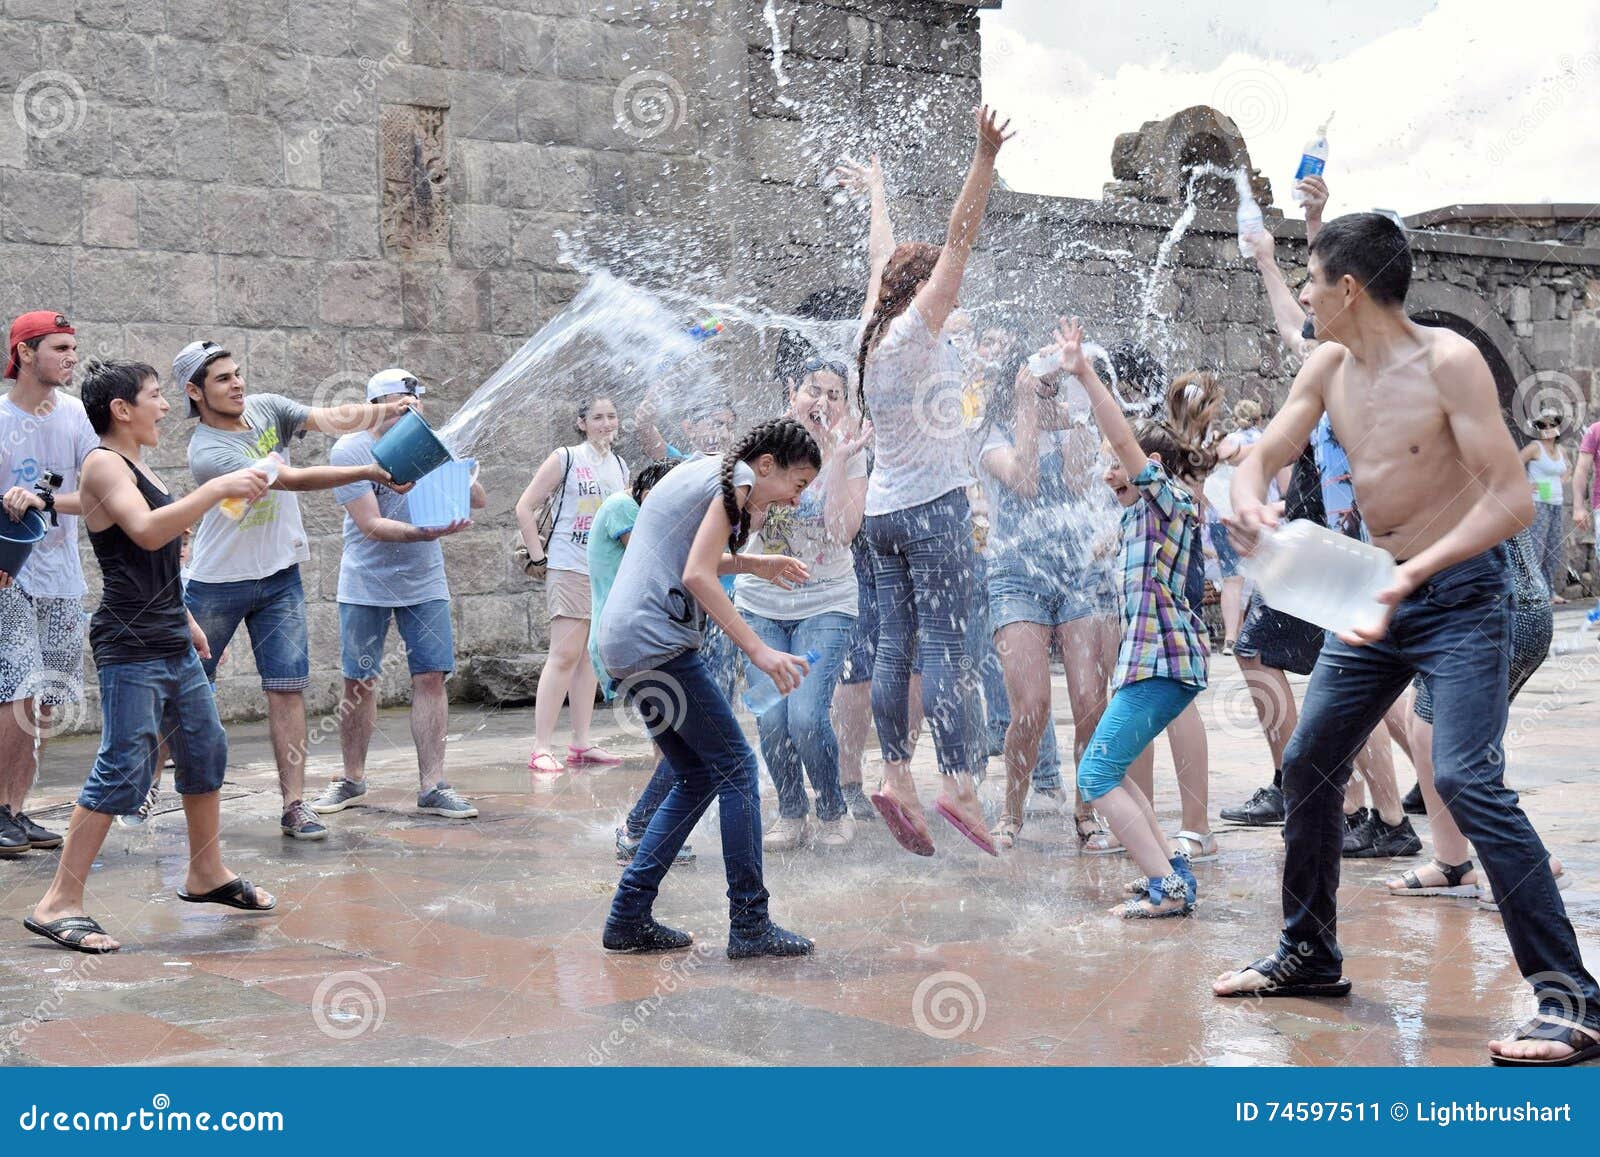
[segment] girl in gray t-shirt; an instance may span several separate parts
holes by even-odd
[[[793,506],[820,468],[822,458],[814,440],[801,424],[785,417],[756,426],[726,455],[684,463],[661,480],[644,501],[597,629],[600,658],[665,755],[656,778],[670,777],[673,785],[653,817],[615,895],[602,942],[612,951],[659,951],[688,947],[691,936],[654,923],[651,910],[661,882],[688,834],[714,798],[718,801],[730,910],[729,958],[809,954],[813,943],[774,924],[769,918],[761,862],[757,762],[732,709],[699,655],[701,632],[708,615],[784,694],[794,690],[810,669],[804,659],[768,648],[738,613],[718,579],[722,573],[751,573],[784,586],[804,582],[809,574],[801,562],[784,556],[741,556],[753,519],[772,505]]]

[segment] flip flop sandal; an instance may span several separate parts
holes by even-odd
[[[1423,885],[1416,870],[1407,871],[1400,877],[1403,887],[1399,888],[1388,886],[1389,893],[1394,896],[1429,897],[1439,896],[1456,897],[1478,897],[1483,892],[1479,883],[1462,883],[1464,876],[1475,867],[1470,859],[1458,865],[1449,865],[1436,858],[1431,864],[1446,880],[1445,885]]]
[[[598,745],[591,745],[582,749],[568,744],[568,763],[580,765],[611,766],[620,765],[624,762],[622,758]]]
[[[991,856],[999,856],[995,845],[981,828],[974,828],[957,812],[941,799],[934,804],[934,810],[974,844]]]
[[[996,847],[1002,849],[1014,849],[1021,826],[1009,820],[1003,820],[989,831],[989,836]]]
[[[1215,835],[1211,833],[1204,834],[1186,830],[1181,830],[1171,839],[1179,845],[1179,851],[1188,857],[1191,863],[1203,863],[1216,861],[1219,857],[1219,849]]]
[[[106,954],[119,949],[84,945],[83,941],[91,934],[107,934],[105,929],[93,918],[86,916],[71,916],[47,923],[39,922],[30,916],[22,921],[28,931],[47,939],[61,947],[86,954]]]
[[[1268,980],[1268,984],[1260,988],[1215,994],[1223,998],[1238,998],[1261,997],[1265,998],[1292,997],[1342,997],[1350,995],[1351,983],[1344,977],[1331,981],[1312,981],[1296,979],[1290,975],[1291,966],[1281,958],[1275,955],[1251,963],[1238,971],[1256,971]]]
[[[247,911],[270,911],[276,907],[276,900],[264,905],[259,902],[259,893],[250,881],[241,877],[236,877],[227,883],[202,895],[191,895],[179,889],[177,896],[182,901],[199,904],[216,904]]]
[[[884,820],[894,838],[907,850],[922,856],[932,856],[935,849],[930,837],[922,836],[912,824],[908,815],[898,802],[885,793],[877,792],[868,797]]]
[[[528,766],[533,771],[553,774],[564,772],[567,768],[555,757],[548,753],[534,753],[530,758]]]
[[[1493,1065],[1505,1067],[1563,1067],[1576,1065],[1600,1056],[1600,1029],[1545,1014],[1540,1014],[1518,1028],[1512,1039],[1517,1041],[1528,1040],[1553,1041],[1565,1044],[1574,1051],[1566,1056],[1555,1058],[1516,1058],[1490,1054]]]

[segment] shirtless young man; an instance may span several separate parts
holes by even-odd
[[[1230,531],[1241,552],[1249,553],[1262,530],[1276,527],[1282,504],[1266,504],[1267,480],[1299,454],[1325,411],[1347,453],[1373,543],[1395,555],[1398,565],[1392,586],[1378,597],[1391,608],[1377,627],[1328,639],[1309,684],[1297,729],[1285,754],[1286,850],[1283,890],[1285,927],[1274,954],[1216,980],[1216,996],[1346,995],[1336,928],[1342,821],[1340,804],[1356,750],[1417,672],[1431,684],[1437,706],[1433,753],[1442,794],[1461,829],[1476,847],[1501,905],[1512,952],[1539,999],[1539,1017],[1488,1048],[1496,1064],[1566,1064],[1600,1054],[1600,990],[1584,965],[1549,865],[1549,855],[1502,778],[1511,609],[1503,541],[1532,522],[1531,499],[1487,364],[1469,341],[1447,330],[1418,327],[1403,312],[1413,264],[1403,231],[1379,214],[1353,214],[1327,224],[1310,249],[1309,278],[1300,295],[1324,344],[1308,357],[1284,406],[1234,477]]]

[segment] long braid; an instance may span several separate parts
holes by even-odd
[[[748,462],[770,453],[779,467],[785,468],[803,463],[820,470],[821,453],[813,437],[803,424],[791,418],[784,417],[770,420],[753,428],[723,456],[720,477],[723,508],[732,526],[728,540],[730,553],[736,554],[747,542],[750,532],[749,510],[740,508],[734,481],[735,468],[739,462]]]

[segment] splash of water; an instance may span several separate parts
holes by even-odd
[[[1168,344],[1165,324],[1159,313],[1159,296],[1165,285],[1163,274],[1169,271],[1173,251],[1182,240],[1193,223],[1199,208],[1196,198],[1196,186],[1200,178],[1210,176],[1232,179],[1243,194],[1249,192],[1248,173],[1242,168],[1226,168],[1208,163],[1196,165],[1190,172],[1186,188],[1184,208],[1159,246],[1153,266],[1144,280],[1141,308],[1140,330],[1142,339],[1148,342],[1155,340]],[[1161,331],[1157,340],[1153,335],[1158,324]]]

